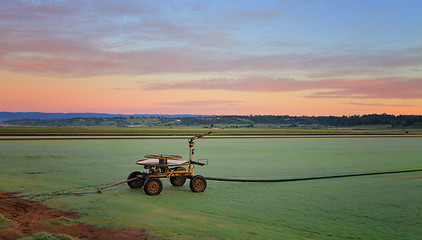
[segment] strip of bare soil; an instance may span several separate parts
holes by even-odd
[[[49,208],[46,206],[36,202],[26,200],[16,197],[12,193],[0,192],[0,214],[5,218],[9,220],[7,227],[0,228],[0,239],[13,240],[23,237],[32,235],[39,232],[44,232],[65,234],[80,239],[91,239],[95,240],[110,239],[120,239],[124,240],[135,239],[151,239],[144,230],[112,230],[100,228],[93,226],[84,224],[77,222],[73,225],[69,226],[49,226],[44,223],[45,220],[60,217],[65,217],[71,219],[76,219],[80,217],[77,214],[73,212],[57,210]]]

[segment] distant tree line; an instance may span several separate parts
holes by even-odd
[[[116,127],[125,127],[134,125],[159,126],[163,126],[169,122],[173,122],[176,120],[173,118],[168,118],[159,116],[147,117],[130,116],[126,117],[119,117],[99,118],[95,117],[83,118],[53,119],[21,119],[4,121],[3,123],[8,125],[25,126],[63,127],[72,126],[85,126],[89,127],[93,126]]]
[[[364,125],[390,125],[393,127],[401,127],[418,125],[422,124],[422,115],[398,115],[398,116],[386,114],[367,114],[369,115],[337,116],[296,116],[282,115],[284,116],[276,115],[259,115],[239,116],[235,115],[231,116],[201,117],[187,117],[181,119],[181,125],[205,125],[228,124],[237,124],[241,125],[254,124],[289,125],[289,126],[312,125],[339,127],[344,127]]]
[[[300,116],[278,115],[250,115],[246,116],[240,115],[208,116],[171,118],[161,116],[155,117],[136,117],[132,116],[128,117],[96,118],[97,117],[85,118],[53,119],[22,119],[5,121],[4,123],[9,125],[30,126],[56,126],[60,127],[67,126],[108,126],[123,127],[133,125],[158,126],[166,126],[181,125],[185,126],[200,125],[214,126],[225,125],[253,127],[257,124],[263,124],[285,126],[289,127],[308,126],[335,127],[345,127],[365,125],[391,125],[391,127],[422,127],[422,115],[403,115],[375,114],[369,114],[367,115],[337,116]]]

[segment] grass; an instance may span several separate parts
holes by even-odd
[[[76,240],[76,239],[68,235],[64,234],[53,233],[39,232],[28,237],[24,237],[19,239],[20,240]]]
[[[5,218],[0,214],[0,228],[9,226],[9,220]]]
[[[182,187],[172,187],[166,180],[162,194],[155,197],[145,195],[143,191],[131,189],[125,184],[106,190],[101,194],[94,193],[96,188],[124,180],[131,171],[143,169],[133,163],[145,154],[160,153],[188,156],[187,140],[154,140],[28,141],[3,141],[0,145],[0,171],[1,191],[20,191],[25,195],[56,192],[89,192],[93,194],[27,197],[61,209],[72,209],[82,215],[81,222],[112,228],[145,228],[155,236],[173,239],[211,239],[220,238],[243,239],[417,239],[422,233],[420,200],[422,179],[421,173],[413,173],[285,183],[249,183],[209,182],[206,192],[197,194],[190,191],[188,184]],[[203,139],[195,141],[196,158],[209,158],[209,166],[196,168],[196,173],[204,176],[261,179],[301,177],[421,168],[420,162],[422,138],[385,138],[316,139]]]
[[[77,221],[64,217],[59,217],[55,218],[49,219],[45,221],[44,222],[45,225],[58,227],[63,226],[71,226],[77,224]]]

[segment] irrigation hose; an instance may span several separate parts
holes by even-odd
[[[349,177],[366,176],[375,175],[392,174],[401,173],[418,172],[422,171],[422,169],[413,169],[411,170],[389,171],[382,172],[360,173],[354,174],[334,175],[326,176],[312,177],[300,178],[278,179],[263,179],[265,180],[257,179],[238,179],[224,178],[210,177],[206,177],[207,180],[219,181],[240,182],[287,182],[298,181],[317,180],[322,179],[343,178]]]
[[[0,197],[0,199],[15,198],[28,198],[43,197],[47,197],[66,196],[79,196],[84,195],[98,193],[96,192],[91,191],[89,192],[66,192],[54,193],[56,192],[50,193],[32,194],[23,195],[15,196],[17,195],[2,197]]]
[[[224,178],[210,177],[206,177],[207,180],[217,181],[238,182],[287,182],[300,181],[315,180],[326,179],[341,178],[363,176],[379,175],[390,174],[407,173],[414,172],[422,172],[422,169],[413,169],[409,170],[389,171],[380,172],[362,173],[352,174],[334,175],[314,177],[299,178],[277,179],[240,179]],[[0,199],[22,197],[30,197],[53,196],[79,195],[83,195],[96,193],[98,192],[55,192],[51,193],[47,193],[27,195],[20,196],[16,196],[0,197]],[[99,188],[102,190],[106,188],[130,181],[135,180],[135,178],[133,178],[120,183],[111,185],[104,188]]]

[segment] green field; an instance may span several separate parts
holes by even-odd
[[[9,222],[7,218],[6,220],[0,213],[0,228],[9,226],[8,222]]]
[[[126,127],[0,127],[0,136],[169,136],[189,136],[212,131],[212,135],[273,135],[392,135],[407,135],[422,134],[422,129],[410,129],[388,128],[384,126],[365,126],[367,127],[349,128],[262,128],[239,128],[235,129],[231,128],[225,129],[193,128],[189,127],[173,128],[148,128]]]
[[[121,185],[98,194],[26,197],[56,208],[73,210],[83,215],[78,221],[111,228],[145,228],[151,235],[172,239],[213,239],[218,238],[243,239],[418,239],[422,234],[422,209],[420,204],[422,193],[422,172],[411,173],[283,183],[237,183],[209,181],[207,190],[202,193],[191,193],[188,184],[180,188],[173,187],[166,180],[162,194],[154,197],[145,195],[143,191],[131,189],[126,185]],[[209,165],[196,168],[196,173],[204,176],[261,179],[303,177],[422,168],[422,137],[386,138],[328,138],[308,139],[304,138],[256,139],[201,139],[196,142],[196,158],[209,158]],[[0,141],[0,191],[20,191],[22,195],[36,195],[41,193],[92,192],[98,187],[124,180],[130,172],[142,169],[133,162],[146,154],[161,153],[188,156],[187,140],[151,139],[147,140],[86,140]]]

